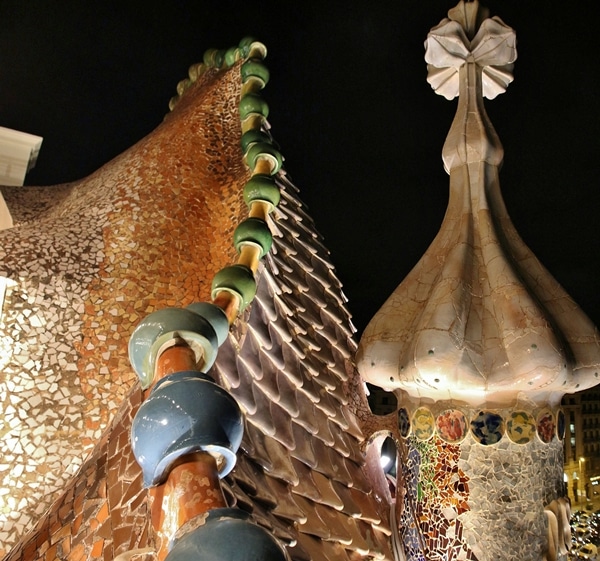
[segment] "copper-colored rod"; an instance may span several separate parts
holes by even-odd
[[[216,459],[208,453],[196,452],[180,458],[176,465],[172,467],[166,481],[162,484],[149,489],[149,498],[152,525],[156,536],[157,560],[164,561],[169,551],[169,546],[177,531],[188,521],[212,509],[227,506],[220,484]],[[167,375],[183,371],[198,370],[194,351],[184,344],[168,348],[161,353],[157,360],[155,382]]]

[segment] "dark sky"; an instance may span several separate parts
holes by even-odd
[[[266,43],[271,80],[263,94],[271,109],[269,120],[286,160],[285,165],[331,251],[359,331],[418,260],[439,229],[447,201],[448,181],[441,162],[441,148],[457,105],[433,93],[427,82],[422,45],[428,31],[444,17],[454,1],[428,0],[380,0],[369,2],[154,1],[0,0],[0,125],[45,137],[37,166],[27,177],[27,185],[53,185],[86,176],[151,131],[162,120],[177,83],[209,47],[228,48],[249,34]],[[600,256],[598,177],[600,165],[600,67],[595,29],[590,21],[595,3],[489,1],[484,4],[517,31],[519,56],[515,68],[515,80],[506,93],[485,105],[505,148],[505,163],[500,177],[509,214],[526,243],[594,321],[600,325],[600,299],[596,278]]]

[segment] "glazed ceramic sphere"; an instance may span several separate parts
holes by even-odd
[[[220,477],[227,475],[235,465],[237,452],[243,435],[243,421],[241,412],[235,399],[207,376],[194,372],[180,372],[161,379],[153,389],[150,396],[140,407],[132,423],[131,438],[133,452],[143,472],[145,487],[159,485],[176,460],[184,455],[195,452],[208,452],[216,457]]]
[[[183,537],[175,542],[166,559],[168,561],[221,561],[225,559],[232,561],[289,561],[289,557],[284,549],[268,531],[249,520],[249,515],[238,509],[230,509],[226,508],[210,510],[203,526],[191,531]]]

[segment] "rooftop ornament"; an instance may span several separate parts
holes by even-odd
[[[229,68],[239,63],[242,85],[240,108],[243,158],[253,174],[244,189],[244,198],[249,208],[249,217],[239,224],[234,233],[233,242],[239,256],[237,262],[217,272],[212,281],[212,302],[196,302],[185,308],[166,308],[150,314],[138,324],[129,342],[130,361],[144,389],[151,388],[148,399],[142,403],[132,423],[131,440],[134,455],[143,472],[145,486],[149,488],[152,522],[157,537],[157,560],[184,561],[195,559],[263,559],[285,561],[289,558],[285,549],[268,531],[254,523],[240,511],[228,507],[220,482],[234,467],[243,432],[242,413],[235,399],[206,373],[214,362],[232,324],[255,297],[257,271],[261,260],[271,249],[272,235],[267,223],[268,217],[278,203],[280,194],[273,177],[281,167],[282,157],[263,127],[269,108],[259,93],[270,76],[262,61],[266,54],[265,45],[248,38],[241,41],[239,47],[223,51],[212,49],[205,53],[204,62],[190,67],[189,78],[178,83],[178,95],[169,102],[172,110],[190,86],[209,68]]]
[[[415,400],[445,401],[477,407],[492,406],[514,406],[520,398],[555,407],[563,394],[586,389],[600,382],[600,339],[597,329],[522,241],[511,222],[502,199],[498,175],[503,159],[503,147],[484,109],[483,98],[492,99],[504,92],[512,80],[512,66],[517,56],[515,32],[496,17],[490,18],[477,2],[461,2],[427,35],[425,60],[428,64],[428,80],[435,92],[449,99],[459,97],[457,111],[442,151],[444,167],[450,176],[449,205],[439,232],[423,257],[371,320],[361,340],[358,357],[359,370],[365,380],[389,390],[403,390]]]
[[[483,98],[492,99],[504,92],[512,80],[512,67],[517,55],[514,31],[474,2],[461,2],[429,33],[425,44],[428,80],[435,92],[450,100],[458,96],[458,108],[441,153],[450,181],[449,205],[439,232],[423,257],[368,324],[359,346],[356,363],[363,379],[399,395],[398,430],[408,450],[402,470],[407,498],[397,517],[408,560],[424,558],[433,552],[444,559],[449,550],[461,551],[460,558],[563,561],[570,546],[568,501],[564,498],[563,465],[564,412],[558,408],[562,395],[597,385],[600,368],[600,337],[596,328],[529,250],[512,225],[501,196],[498,174],[503,160],[503,148],[484,108]],[[446,528],[443,542],[429,533],[431,528]]]

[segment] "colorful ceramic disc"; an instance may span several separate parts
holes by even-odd
[[[433,415],[429,409],[425,407],[419,407],[414,413],[412,419],[412,427],[414,435],[420,440],[427,440],[431,438],[434,433],[435,421]]]
[[[484,445],[491,445],[500,441],[504,432],[504,422],[502,416],[492,412],[486,411],[481,411],[477,416],[472,419],[471,424],[471,431],[476,441]]]
[[[508,418],[506,425],[506,431],[510,440],[518,444],[527,444],[533,439],[536,433],[536,425],[535,420],[532,415],[525,411],[513,411]]]
[[[465,416],[460,410],[454,409],[447,409],[437,416],[436,423],[436,429],[441,439],[451,444],[456,444],[462,442],[466,436],[467,432],[467,421]]]
[[[537,432],[539,437],[542,442],[546,443],[550,443],[554,437],[556,425],[555,424],[554,417],[551,411],[545,408],[538,416],[537,421]]]
[[[410,420],[408,412],[405,408],[400,408],[398,411],[398,428],[401,436],[405,438],[410,434],[411,427]]]
[[[563,410],[558,410],[557,415],[557,420],[556,427],[557,435],[558,439],[562,440],[564,439],[566,426],[565,425],[565,415]]]

